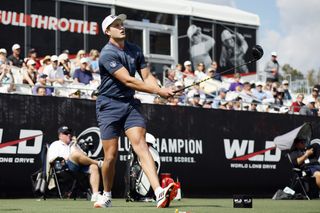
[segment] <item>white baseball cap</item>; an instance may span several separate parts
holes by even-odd
[[[189,62],[188,60],[184,62],[184,66],[187,66],[192,64],[190,60]]]
[[[27,63],[28,67],[30,65],[36,64],[36,63],[33,59],[29,59]]]
[[[5,48],[1,48],[0,51],[0,53],[7,54],[7,52]]]
[[[61,61],[68,60],[69,59],[67,54],[65,53],[63,53],[59,55],[58,60]]]
[[[52,62],[57,61],[58,61],[58,56],[56,55],[52,55],[50,59]]]
[[[284,80],[283,79],[282,84],[289,84],[288,80]]]
[[[86,63],[90,62],[89,61],[88,58],[84,57],[85,58],[81,58],[80,62],[81,64]]]
[[[20,49],[21,48],[19,44],[15,44],[12,46],[12,50]]]
[[[123,23],[124,19],[125,21],[127,17],[125,14],[121,14],[117,15],[110,15],[106,17],[105,18],[102,23],[102,30],[105,35],[106,30],[115,20],[120,19]]]
[[[277,56],[277,52],[271,52],[271,56],[275,56],[276,57]]]

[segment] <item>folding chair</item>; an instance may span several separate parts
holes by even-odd
[[[315,180],[315,178],[308,172],[300,168],[295,167],[293,162],[291,158],[289,153],[287,153],[287,156],[291,166],[292,166],[293,177],[292,178],[290,188],[295,189],[297,188],[297,185],[299,185],[301,190],[302,190],[303,195],[309,200],[313,198],[318,198],[319,196],[316,183]]]

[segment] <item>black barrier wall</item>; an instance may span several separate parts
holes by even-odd
[[[314,124],[314,135],[319,137],[318,118],[292,115],[201,109],[189,107],[176,107],[156,105],[143,105],[142,109],[148,124],[147,131],[156,137],[156,149],[160,152],[161,160],[161,172],[171,173],[174,180],[178,177],[181,183],[183,194],[188,197],[208,197],[227,196],[244,193],[259,196],[271,196],[277,189],[282,188],[289,184],[290,174],[290,168],[286,159],[281,156],[281,151],[277,149],[267,149],[274,146],[273,139],[278,135],[283,134],[301,125],[308,120]],[[73,128],[78,140],[90,140],[94,142],[96,148],[89,154],[94,157],[101,156],[102,152],[95,114],[95,102],[90,100],[71,99],[65,98],[0,94],[0,167],[1,171],[0,182],[0,197],[27,197],[32,196],[32,191],[30,175],[41,167],[41,151],[45,145],[57,140],[57,128],[62,125],[67,125]],[[130,144],[127,139],[122,137],[119,144],[119,157],[113,194],[117,197],[122,197],[124,190],[124,177],[126,155]]]

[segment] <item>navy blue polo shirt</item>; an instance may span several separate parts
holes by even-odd
[[[137,70],[141,70],[147,66],[145,62],[144,56],[141,50],[137,45],[127,42],[125,42],[124,49],[121,49],[109,42],[109,43],[105,45],[101,51],[99,61],[99,66],[101,78],[101,83],[98,89],[100,95],[108,97],[117,98],[132,98],[135,92],[134,90],[126,86],[114,77],[112,74],[116,71],[123,67],[127,69],[130,75],[134,77]]]

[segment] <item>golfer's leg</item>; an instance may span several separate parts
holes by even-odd
[[[90,184],[92,188],[92,192],[95,193],[97,193],[99,190],[99,182],[100,178],[99,173],[99,169],[97,165],[91,164],[89,168],[90,178]]]
[[[320,190],[320,171],[316,171],[314,174],[314,176],[316,180],[316,184]]]
[[[105,192],[110,192],[112,188],[115,172],[115,167],[118,154],[118,137],[117,137],[110,139],[106,140],[102,140],[103,147],[104,153],[104,161],[102,167],[102,178]]]
[[[160,187],[158,176],[156,170],[155,163],[152,157],[147,144],[146,145],[145,136],[145,129],[141,127],[134,127],[127,129],[125,133],[129,139],[135,152],[139,158],[144,172],[147,176],[154,191],[159,187]]]

